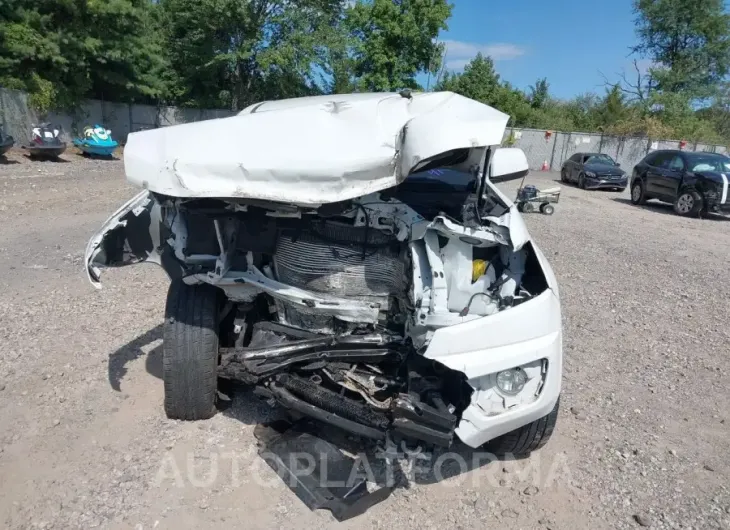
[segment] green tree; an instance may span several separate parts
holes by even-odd
[[[546,78],[541,78],[536,81],[535,85],[530,87],[530,95],[529,97],[531,106],[536,109],[543,108],[548,101],[549,95],[549,84]]]
[[[441,30],[447,29],[447,22],[453,7],[445,0],[359,0],[347,12],[347,27],[351,36],[354,81],[357,87],[364,91],[389,91],[401,88],[420,88],[416,80],[417,74],[428,72],[435,73],[439,71],[443,55],[443,45],[435,41]]]
[[[594,107],[593,111],[596,123],[604,132],[611,132],[612,128],[626,121],[629,115],[630,111],[625,101],[626,97],[617,84],[606,91],[604,98]]]
[[[730,72],[730,16],[725,11],[724,0],[634,0],[639,44],[633,48],[634,52],[649,59],[656,65],[651,73],[657,83],[657,90],[665,92],[686,92],[691,99],[710,96],[717,83]]]
[[[84,96],[126,101],[155,99],[163,95],[165,88],[162,82],[162,72],[165,66],[157,33],[151,30],[153,25],[153,5],[147,0],[37,0],[31,3],[21,0],[5,0],[2,4],[0,23],[0,83],[6,86],[26,90],[39,97],[51,107],[71,105]]]
[[[497,93],[500,88],[500,78],[494,69],[494,63],[490,57],[485,57],[480,53],[466,65],[462,73],[454,74],[446,72],[437,85],[436,90],[449,90],[484,103],[492,105],[496,103]]]
[[[510,126],[532,126],[531,123],[534,112],[526,95],[520,90],[514,87],[509,82],[503,82],[496,93],[494,101],[492,106],[505,113],[511,116]]]
[[[173,96],[185,106],[226,106],[237,110],[263,99],[277,99],[319,93],[321,88],[318,72],[328,72],[327,62],[329,47],[341,30],[342,3],[338,0],[301,0],[297,2],[285,2],[277,0],[161,0],[165,33],[171,63],[176,74]]]
[[[710,106],[696,110],[696,114],[697,118],[705,122],[710,123],[713,129],[717,133],[719,137],[725,139],[724,141],[730,143],[730,84],[726,83],[719,84],[717,93]]]
[[[529,100],[522,91],[516,89],[506,82],[502,81],[494,68],[494,64],[491,58],[480,53],[466,65],[462,73],[454,73],[446,72],[434,89],[452,91],[492,106],[512,116],[511,125],[516,126],[530,126],[532,111]]]

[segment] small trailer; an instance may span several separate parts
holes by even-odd
[[[518,188],[517,197],[515,201],[518,211],[525,213],[531,213],[538,209],[542,213],[546,215],[552,215],[554,212],[554,207],[551,205],[559,202],[560,191],[560,187],[556,187],[543,190],[539,190],[535,186],[530,185]]]

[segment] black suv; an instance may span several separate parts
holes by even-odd
[[[718,212],[722,210],[730,210],[730,197],[728,197],[728,174],[730,174],[730,158],[720,154],[700,152],[687,152],[676,150],[661,150],[650,153],[638,164],[634,167],[631,183],[631,199],[634,204],[643,204],[650,199],[656,199],[673,204],[676,214],[684,216],[697,216],[709,212]]]

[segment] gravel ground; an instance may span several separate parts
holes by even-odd
[[[62,162],[33,162],[14,152],[9,163],[0,162],[0,396],[0,524],[7,528],[214,528],[225,524],[233,527],[442,528],[468,527],[531,528],[730,528],[730,465],[727,458],[730,412],[730,371],[728,364],[730,283],[721,276],[730,258],[730,225],[725,218],[681,219],[664,206],[632,207],[627,193],[587,192],[565,186],[554,216],[526,215],[529,229],[553,265],[562,291],[566,364],[560,418],[551,443],[525,461],[485,463],[443,478],[403,481],[390,498],[360,517],[338,524],[327,511],[310,512],[255,455],[254,425],[271,417],[268,408],[246,393],[235,393],[230,407],[208,422],[186,423],[167,420],[162,410],[161,325],[167,282],[161,270],[150,265],[107,271],[104,290],[93,290],[82,272],[83,251],[88,238],[114,209],[135,192],[124,181],[121,161],[91,161],[68,152]],[[535,173],[528,178],[540,187],[555,185],[553,173]],[[512,196],[516,183],[503,186]]]

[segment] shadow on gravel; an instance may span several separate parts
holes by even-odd
[[[590,189],[582,190],[588,192],[617,193],[621,193],[624,191],[617,191],[617,188],[597,188],[595,189]],[[581,190],[576,183],[572,182],[564,182],[558,178],[556,179],[552,179],[552,181],[567,187],[570,187]]]
[[[80,151],[74,154],[79,157],[92,160],[111,161],[118,161],[121,159],[114,155],[95,155]]]
[[[71,161],[64,158],[58,157],[52,158],[54,157],[35,156],[28,154],[24,154],[25,158],[33,162],[38,162],[54,164],[57,163],[70,163]]]
[[[18,164],[20,163],[16,160],[8,159],[3,156],[0,156],[0,165],[13,165]]]
[[[128,343],[110,355],[108,363],[108,379],[112,388],[117,391],[121,391],[121,382],[127,372],[127,364],[141,357],[146,355],[145,366],[147,372],[157,378],[162,379],[162,347],[163,325],[161,324]]]
[[[679,217],[674,211],[672,205],[659,202],[649,202],[643,205],[634,205],[630,199],[619,197],[612,199],[613,201],[630,206],[634,208],[640,208],[647,211],[650,211]],[[713,213],[711,213],[703,219],[714,221],[730,221],[730,217]]]

